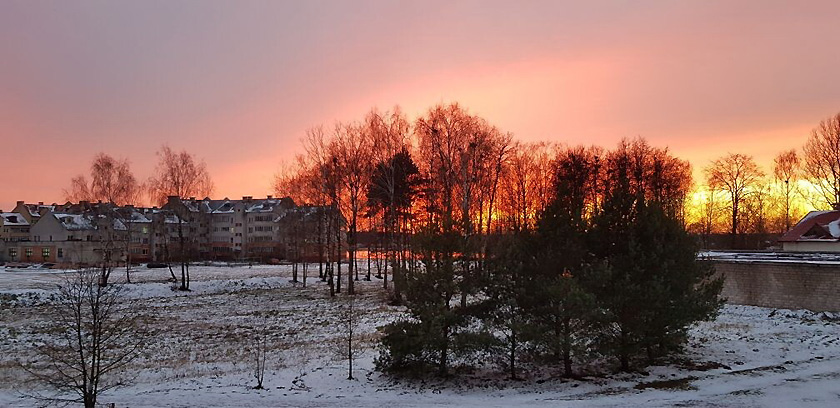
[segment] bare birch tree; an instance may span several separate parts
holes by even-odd
[[[209,196],[214,188],[213,183],[205,163],[186,151],[176,152],[169,147],[165,145],[158,151],[158,162],[153,175],[149,178],[148,185],[151,201],[163,206],[171,195],[183,198],[194,196],[203,197]],[[179,247],[179,255],[181,267],[181,281],[180,290],[189,290],[189,270],[190,256],[194,239],[192,232],[198,230],[191,224],[197,221],[190,216],[189,211],[177,214]],[[184,228],[185,222],[190,224],[186,232]]]
[[[348,293],[352,295],[355,291],[354,280],[358,280],[358,269],[356,264],[359,216],[366,202],[365,194],[369,183],[372,168],[371,153],[372,148],[370,134],[365,128],[357,124],[339,124],[336,128],[335,138],[333,145],[333,154],[336,159],[337,171],[346,194],[346,205],[340,206],[345,210],[348,223],[347,236],[349,259],[347,287]]]
[[[141,186],[131,171],[128,159],[116,159],[104,153],[98,153],[92,161],[90,169],[91,182],[83,174],[72,178],[70,188],[64,191],[65,199],[69,201],[101,201],[118,205],[133,204],[140,200]]]

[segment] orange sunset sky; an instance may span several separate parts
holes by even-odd
[[[623,137],[641,136],[692,162],[696,177],[710,160],[731,151],[753,155],[766,169],[778,151],[800,147],[818,121],[840,111],[839,1],[323,1],[0,1],[0,131],[3,180],[0,186],[0,209],[11,210],[16,200],[60,202],[72,176],[86,172],[93,155],[100,151],[129,159],[139,180],[149,177],[155,162],[155,152],[164,142],[177,149],[185,148],[207,161],[219,197],[270,194],[270,184],[280,162],[301,151],[299,140],[309,126],[362,118],[371,107],[386,109],[399,104],[413,119],[435,103],[457,101],[520,140],[613,146]]]

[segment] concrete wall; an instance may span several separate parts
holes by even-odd
[[[840,265],[772,262],[736,262],[735,261],[714,261],[717,272],[726,276],[722,295],[729,303],[791,309],[808,309],[814,311],[840,311]]]
[[[782,243],[784,252],[809,252],[832,253],[836,253],[840,252],[840,242],[833,240],[829,241],[808,241],[786,242]]]

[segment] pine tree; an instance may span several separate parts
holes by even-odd
[[[532,256],[529,244],[533,244],[529,233],[524,232],[503,237],[487,251],[486,268],[488,275],[483,290],[483,300],[477,308],[484,325],[492,335],[493,351],[500,355],[505,363],[511,379],[517,379],[517,362],[529,338],[533,338],[532,333],[534,326],[527,308],[533,296],[529,284],[532,277]]]
[[[596,171],[592,156],[579,149],[569,151],[558,160],[554,198],[538,219],[536,234],[531,245],[536,250],[531,257],[529,288],[531,299],[525,306],[534,323],[534,340],[552,354],[556,360],[563,363],[564,376],[573,377],[572,363],[573,355],[586,348],[593,327],[599,316],[599,311],[593,297],[580,282],[589,274],[590,253],[586,239],[588,224],[586,216],[588,197],[591,197]]]
[[[382,340],[384,350],[377,362],[380,368],[395,370],[416,369],[431,365],[436,366],[439,375],[448,375],[453,357],[470,352],[470,347],[465,346],[463,340],[470,335],[465,329],[470,321],[469,311],[453,302],[459,294],[459,283],[456,278],[456,265],[454,249],[458,247],[461,237],[456,233],[441,233],[431,228],[415,237],[413,247],[421,252],[420,257],[424,267],[404,270],[406,304],[412,318],[390,324],[385,327],[385,335]]]
[[[711,267],[697,260],[694,242],[678,221],[668,216],[657,203],[648,204],[642,195],[633,195],[620,182],[607,198],[602,211],[596,218],[590,237],[590,244],[594,254],[600,261],[587,283],[608,315],[608,322],[600,340],[605,350],[618,358],[622,370],[629,371],[632,359],[645,350],[648,363],[652,363],[656,355],[672,351],[684,342],[687,329],[695,322],[714,318],[722,303],[718,296],[722,286],[721,278],[713,279]]]

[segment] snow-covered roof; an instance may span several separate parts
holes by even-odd
[[[71,231],[90,230],[95,230],[96,228],[92,220],[89,216],[77,214],[57,213],[53,214],[64,227],[66,229]]]
[[[122,218],[124,218],[126,222],[133,224],[140,223],[150,223],[152,222],[151,218],[147,217],[144,213],[132,208],[124,208],[122,211]]]
[[[180,221],[178,216],[170,213],[171,214],[165,214],[164,217],[164,222],[167,224],[178,224]]]
[[[217,214],[222,214],[233,213],[235,204],[229,200],[218,200],[222,201],[213,207],[212,213]]]
[[[840,237],[840,211],[811,211],[777,241],[782,242],[811,241],[816,240],[830,240],[837,241]]]
[[[2,216],[3,224],[9,226],[25,226],[30,225],[22,215],[18,213],[8,212],[4,212],[0,214],[0,218]]]
[[[319,209],[326,209],[325,207],[309,206],[301,206],[287,209],[277,217],[274,220],[274,222],[279,222],[284,219],[288,217],[295,217],[298,219],[304,219],[313,217]]]
[[[33,204],[24,204],[24,206],[29,212],[30,216],[35,217],[40,217],[40,212],[42,209],[46,209],[50,211],[54,211],[56,207],[55,205]]]

